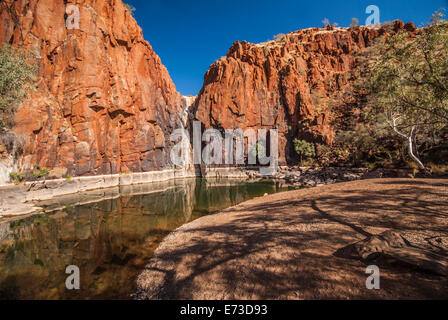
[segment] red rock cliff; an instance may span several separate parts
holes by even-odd
[[[323,144],[331,143],[334,137],[334,131],[330,122],[332,115],[331,107],[335,94],[343,92],[354,80],[351,73],[356,67],[356,56],[381,34],[385,33],[384,29],[375,30],[362,27],[352,29],[334,28],[330,26],[326,29],[313,28],[290,33],[276,40],[260,44],[253,44],[245,42],[235,42],[226,55],[211,66],[204,78],[204,85],[194,105],[196,118],[207,127],[230,128],[277,128],[279,132],[279,163],[285,163],[291,150],[291,141],[296,137]],[[394,25],[395,31],[403,28],[414,30],[415,26],[397,21]]]
[[[87,175],[122,172],[130,170],[135,172],[161,169],[169,166],[169,135],[172,130],[180,126],[179,113],[181,109],[181,99],[166,69],[149,44],[143,38],[141,29],[120,0],[5,0],[0,3],[0,41],[30,48],[38,55],[39,75],[37,89],[19,109],[16,115],[15,134],[24,136],[26,141],[25,152],[19,164],[23,170],[37,164],[41,166],[67,168],[71,174]],[[75,4],[80,10],[80,29],[66,30],[66,5]]]

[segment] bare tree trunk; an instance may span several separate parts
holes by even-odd
[[[425,170],[426,168],[424,165],[416,155],[414,154],[413,149],[413,139],[412,135],[415,128],[413,126],[411,133],[411,134],[408,138],[408,148],[409,154],[414,161],[417,162],[420,168],[420,169]]]
[[[415,126],[412,126],[410,133],[407,135],[399,131],[397,127],[397,120],[401,117],[397,116],[394,116],[392,113],[390,116],[392,121],[388,121],[389,124],[397,134],[408,141],[408,151],[411,158],[419,165],[420,169],[425,170],[426,170],[426,168],[419,158],[414,154],[413,145],[413,137],[415,130]]]

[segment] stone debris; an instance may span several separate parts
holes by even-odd
[[[315,187],[342,182],[353,181],[364,179],[370,179],[391,177],[402,178],[408,178],[412,176],[408,170],[388,169],[379,169],[372,171],[366,168],[352,168],[334,167],[324,168],[302,167],[289,167],[283,166],[279,168],[278,172],[271,177],[272,179],[281,181],[297,188],[308,187]],[[262,178],[267,178],[260,174],[258,170],[247,170],[246,173],[248,177],[253,179]]]

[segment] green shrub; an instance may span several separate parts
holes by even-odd
[[[17,185],[18,184],[22,183],[24,180],[24,176],[22,174],[15,172],[11,172],[9,175],[11,180]]]
[[[4,44],[0,49],[0,134],[4,133],[9,128],[13,125],[13,117],[17,107],[27,95],[37,74],[37,64],[33,60],[33,56],[31,52],[21,48],[14,48],[8,44]]]
[[[425,156],[432,147],[439,145],[440,150],[431,152],[435,155],[444,149],[436,140],[446,140],[444,132],[448,126],[448,73],[448,36],[448,19],[445,19],[443,12],[436,12],[428,25],[420,30],[414,37],[410,37],[407,31],[394,31],[395,23],[384,23],[383,28],[391,34],[386,37],[379,39],[366,51],[366,55],[360,61],[361,70],[365,70],[359,78],[365,99],[370,106],[372,115],[383,115],[390,135],[396,140],[399,149],[406,145],[408,157],[417,163],[420,169],[427,170]]]
[[[307,161],[314,157],[315,157],[315,149],[314,145],[304,140],[294,139],[293,144],[294,142],[294,149],[300,159],[301,164],[304,160]]]
[[[249,151],[251,155],[255,158],[260,157],[260,155],[266,155],[266,151],[265,144],[264,142],[262,143],[257,143],[251,147],[250,151]]]
[[[40,178],[44,178],[48,176],[50,172],[50,170],[49,168],[36,166],[36,170],[32,172],[34,177],[39,179]]]

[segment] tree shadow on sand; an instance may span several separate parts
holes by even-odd
[[[330,189],[314,189],[310,191],[296,191],[294,197],[274,196],[263,203],[257,202],[235,207],[228,213],[204,218],[179,230],[165,241],[140,277],[137,298],[150,299],[402,299],[448,298],[448,278],[420,272],[401,266],[381,266],[381,290],[367,290],[365,285],[366,277],[366,264],[360,261],[341,258],[333,255],[337,250],[352,243],[387,230],[394,230],[401,234],[414,246],[431,250],[447,257],[448,223],[448,205],[446,200],[446,185],[439,182],[400,180],[386,181],[376,180],[363,184],[346,184]],[[435,238],[442,241],[428,241]]]

